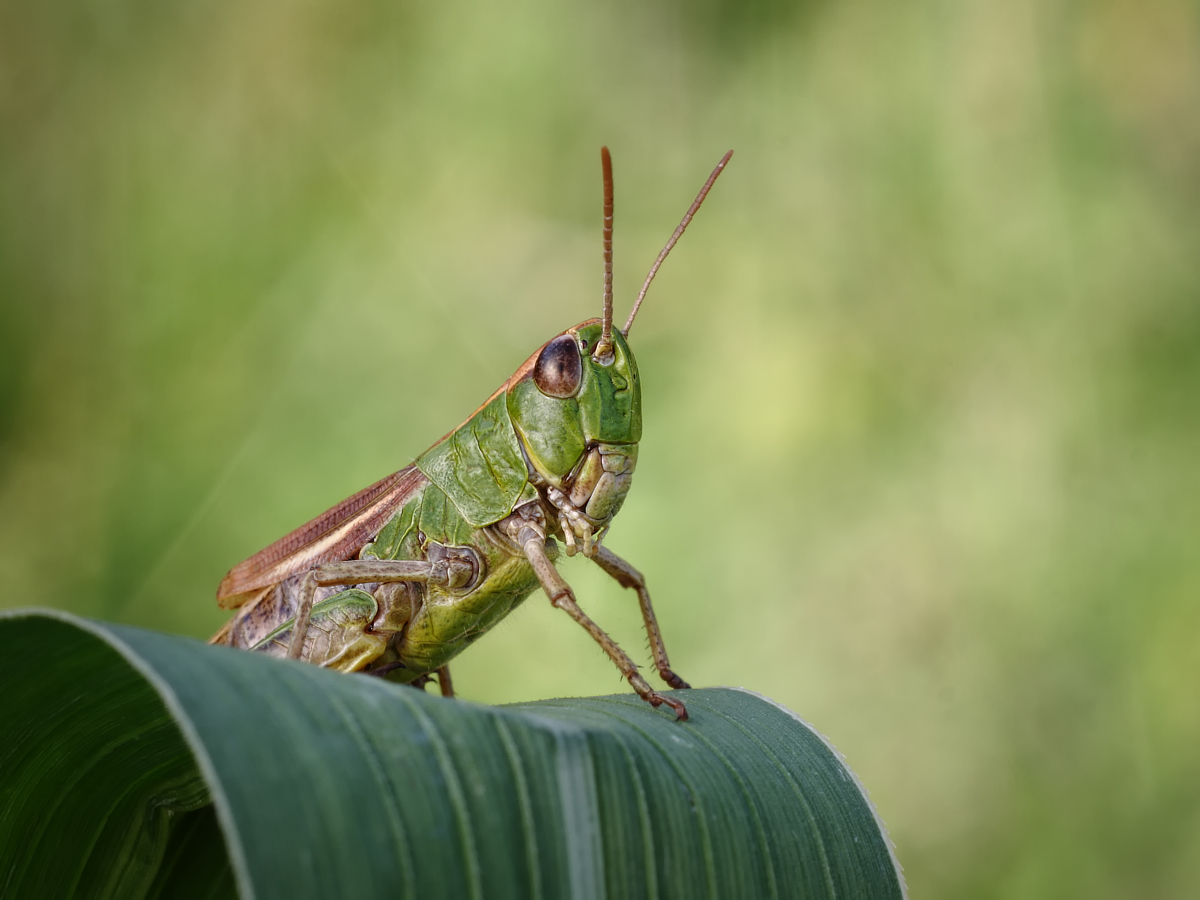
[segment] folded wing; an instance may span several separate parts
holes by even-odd
[[[374,537],[415,491],[428,482],[415,466],[410,465],[353,495],[231,569],[221,581],[217,594],[218,606],[227,609],[234,609],[259,596],[268,588],[295,574],[323,563],[353,558],[360,548]]]

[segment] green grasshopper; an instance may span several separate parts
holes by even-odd
[[[642,573],[600,544],[630,487],[641,434],[640,380],[627,337],[649,285],[732,155],[730,150],[715,168],[649,272],[623,330],[613,330],[612,277],[613,182],[610,153],[601,148],[604,195],[603,242],[604,275],[603,316],[571,327],[541,346],[472,416],[406,467],[363,490],[231,569],[217,588],[218,605],[239,611],[211,642],[309,662],[347,672],[359,671],[421,686],[436,676],[443,695],[453,696],[448,664],[458,653],[502,619],[540,585],[554,606],[565,611],[599,643],[640,697],[655,707],[666,703],[681,721],[688,716],[683,702],[652,689],[628,655],[578,606],[574,593],[555,568],[561,540],[569,557],[581,552],[625,587],[636,590],[656,669],[667,684],[681,690],[689,685],[672,670]]]

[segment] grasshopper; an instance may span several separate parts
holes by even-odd
[[[542,345],[464,422],[403,469],[362,490],[231,569],[220,583],[216,597],[221,608],[239,610],[210,642],[422,686],[436,675],[442,694],[453,697],[448,662],[541,586],[554,606],[566,612],[597,641],[641,698],[655,707],[666,704],[681,721],[688,717],[683,701],[653,690],[628,655],[579,607],[574,592],[554,567],[561,541],[568,557],[580,552],[637,595],[655,666],[664,682],[678,690],[690,686],[672,670],[642,573],[601,544],[630,487],[642,431],[639,371],[626,339],[652,280],[731,157],[731,150],[718,163],[650,270],[623,329],[613,330],[612,271],[613,187],[611,157],[606,147],[601,149],[603,181],[603,315],[569,328]]]

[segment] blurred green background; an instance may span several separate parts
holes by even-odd
[[[915,897],[1184,897],[1200,885],[1200,558],[1200,10],[1180,0],[779,3],[714,0],[638,3],[132,2],[0,5],[0,578],[5,606],[40,604],[205,638],[225,620],[212,598],[224,570],[350,493],[400,467],[467,415],[544,339],[600,310],[600,143],[615,154],[617,321],[622,321],[646,269],[718,157],[731,146],[737,155],[656,283],[631,338],[642,371],[646,428],[634,488],[608,543],[647,573],[676,668],[696,685],[742,684],[789,704],[831,737],[864,779],[891,829]],[[617,672],[578,627],[537,595],[454,666],[461,695],[486,703],[625,690]],[[588,609],[640,658],[648,657],[633,600],[579,559],[563,566]]]

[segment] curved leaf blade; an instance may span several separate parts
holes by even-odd
[[[208,803],[207,793],[190,751],[156,691],[110,647],[87,632],[52,618],[32,617],[2,622],[4,638],[0,662],[0,683],[5,686],[2,707],[3,737],[0,741],[0,896],[138,896],[147,891],[160,865],[172,818]]]
[[[70,886],[95,896],[223,896],[236,884],[241,897],[901,897],[905,891],[884,832],[853,776],[828,743],[792,714],[759,696],[726,688],[686,692],[692,719],[684,725],[629,696],[536,702],[497,709],[444,700],[404,687],[126,627],[91,623],[61,615],[24,613],[0,618],[0,671],[18,688],[0,701],[4,721],[20,723],[0,755],[0,884],[32,886],[60,871],[47,896],[67,896]],[[60,772],[71,769],[86,790],[63,787]],[[206,783],[216,810],[201,809]],[[19,852],[9,852],[11,835],[24,835]],[[217,853],[218,824],[228,856]],[[88,828],[65,827],[72,815]]]

